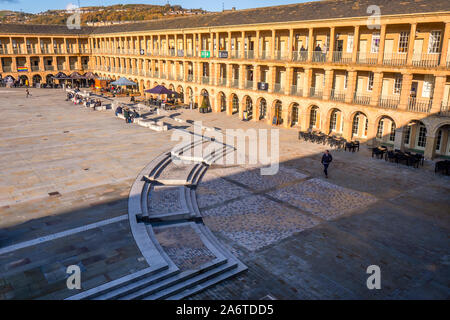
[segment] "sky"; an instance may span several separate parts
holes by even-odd
[[[32,13],[42,12],[51,9],[64,9],[71,3],[82,6],[96,6],[118,4],[131,4],[135,3],[144,4],[166,5],[167,0],[156,0],[151,1],[147,0],[67,0],[0,0],[0,10],[7,10],[22,11]],[[289,4],[304,2],[308,2],[305,0],[214,0],[210,1],[190,0],[172,0],[168,2],[172,5],[180,5],[185,8],[201,8],[210,11],[222,11],[222,3],[226,10],[235,7],[237,9],[241,9]]]

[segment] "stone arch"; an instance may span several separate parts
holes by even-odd
[[[331,107],[327,112],[325,125],[326,133],[333,133],[342,134],[344,127],[344,115],[343,111],[338,108],[334,107]]]
[[[381,115],[376,118],[375,125],[376,130],[375,139],[382,141],[393,144],[395,140],[395,131],[397,127],[395,120],[391,117],[387,115]]]
[[[32,79],[33,85],[37,84],[42,82],[42,78],[41,75],[37,74],[36,74],[34,75],[33,75]]]
[[[267,119],[268,117],[267,102],[265,98],[261,97],[257,99],[255,111],[255,120],[260,120]]]
[[[292,127],[299,125],[300,121],[300,107],[298,103],[296,102],[292,102],[289,107],[289,126]]]
[[[430,139],[429,143],[432,143],[432,148],[427,148],[431,150],[431,154],[426,156],[433,159],[436,155],[448,157],[450,156],[450,120],[444,120],[435,126],[431,127],[429,133],[430,135],[428,139]]]
[[[254,110],[253,101],[250,96],[246,95],[243,98],[241,104],[242,102],[241,108],[242,112],[246,111],[247,113],[247,118],[248,120],[252,119],[254,114]]]
[[[185,97],[185,101],[190,104],[191,102],[194,103],[194,92],[192,88],[193,87],[188,86],[187,88],[186,86]]]
[[[226,112],[227,108],[227,102],[226,95],[221,91],[219,91],[217,95],[217,106],[218,112]]]
[[[317,105],[311,104],[307,109],[307,122],[308,128],[312,130],[315,129],[320,130],[321,126],[320,125],[320,109]]]
[[[281,125],[283,122],[283,105],[281,100],[275,99],[272,103],[269,114],[269,120],[268,118],[269,123],[271,123],[277,125]]]
[[[350,126],[349,128],[350,132],[348,137],[351,139],[354,138],[368,138],[369,133],[369,129],[368,127],[369,123],[369,119],[366,113],[358,110],[351,113],[349,118],[350,120],[349,122]]]
[[[18,79],[20,82],[20,84],[25,86],[28,83],[29,86],[30,84],[28,77],[29,76],[24,75],[20,75],[18,78]]]
[[[232,115],[238,113],[239,113],[239,98],[236,93],[231,93],[229,97],[228,110],[227,114]]]
[[[200,92],[201,102],[201,107],[208,108],[206,109],[211,109],[211,103],[209,94],[208,90],[204,89],[203,88]]]

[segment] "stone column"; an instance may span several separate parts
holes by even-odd
[[[375,72],[374,75],[374,82],[372,92],[370,105],[375,106],[377,106],[379,102],[379,100],[382,90],[383,76],[384,76],[383,72]]]
[[[435,76],[435,81],[433,97],[432,105],[431,110],[431,114],[436,114],[440,112],[441,105],[444,95],[445,86],[446,82],[446,75],[437,75],[439,76]]]
[[[289,40],[288,57],[289,61],[292,61],[293,59],[293,45],[294,31],[291,27],[291,29],[289,29]]]
[[[240,64],[239,67],[239,87],[240,89],[244,89],[245,88],[246,74],[246,65],[242,64]]]
[[[397,149],[403,151],[405,150],[404,139],[404,135],[406,128],[406,127],[402,126],[404,127],[396,128],[395,132],[394,149]]]
[[[429,134],[427,134],[426,140],[426,144],[424,154],[424,158],[428,160],[432,160],[434,158],[435,154],[437,138],[433,135]]]
[[[259,59],[260,55],[259,46],[260,48],[260,32],[258,29],[256,32],[256,37],[255,46],[254,55],[255,59]]]
[[[386,28],[386,24],[383,24],[382,26],[381,24],[380,40],[378,56],[378,64],[382,64],[383,63],[384,51],[385,42]]]
[[[269,76],[268,83],[269,84],[268,91],[269,93],[273,93],[274,92],[274,88],[276,77],[276,67],[272,65],[273,66],[269,66],[268,78]]]
[[[219,32],[216,32],[216,42],[215,57],[217,58],[219,57],[220,45],[220,36]]]
[[[242,31],[241,34],[241,43],[240,58],[243,59],[245,58],[245,31]]]
[[[276,30],[273,29],[272,31],[271,46],[271,59],[274,59],[275,57],[276,40]],[[270,91],[270,88],[269,89]]]
[[[260,66],[256,64],[254,65],[253,66],[253,90],[255,90],[255,91],[259,88],[257,87],[259,80],[260,82],[261,73]]]
[[[227,71],[227,87],[231,87],[233,76],[233,66],[232,64],[228,64],[226,65]]]
[[[331,92],[333,84],[334,70],[332,69],[325,69],[325,86],[323,92],[323,100],[330,100]]]
[[[308,61],[312,61],[312,57],[314,50],[314,30],[313,28],[309,28],[308,43]]]
[[[345,98],[345,102],[348,103],[352,103],[355,92],[357,79],[357,71],[348,71],[348,77],[347,88]]]
[[[414,45],[415,35],[417,27],[417,23],[413,23],[410,27],[410,31],[408,43],[407,63],[407,65],[411,66],[412,64],[413,55]]]
[[[332,62],[334,49],[335,47],[335,40],[336,42],[335,35],[335,27],[330,27],[330,42],[329,53],[327,59],[328,62]]]
[[[303,93],[303,97],[309,97],[309,92],[311,87],[312,81],[312,79],[313,69],[309,68],[305,68],[304,71],[304,76]]]
[[[450,60],[450,57],[447,56],[450,52],[448,51],[450,34],[450,22],[446,22],[445,24],[445,28],[443,36],[442,49],[440,64],[441,67],[446,67],[447,65],[447,58],[449,58]]]
[[[406,73],[402,75],[402,86],[401,91],[400,100],[398,108],[400,110],[406,110],[407,108],[410,95],[411,87],[413,76],[412,74]]]
[[[293,72],[294,68],[289,66],[290,67],[286,67],[285,77],[286,76],[285,82],[286,86],[284,89],[284,94],[289,95],[291,94],[291,88],[293,81]]]

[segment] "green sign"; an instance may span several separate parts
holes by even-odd
[[[211,54],[210,56],[210,51],[201,51],[201,58],[210,58]]]

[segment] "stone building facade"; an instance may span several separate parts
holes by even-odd
[[[0,25],[0,72],[2,76],[27,77],[31,85],[61,71],[66,73],[91,71],[103,77],[117,78],[126,77],[138,83],[141,92],[159,83],[181,93],[185,103],[209,104],[212,110],[227,115],[237,114],[242,120],[245,116],[253,121],[266,121],[271,124],[302,130],[314,129],[327,133],[333,132],[349,139],[390,144],[397,149],[410,149],[424,153],[427,158],[450,157],[450,2],[441,0],[367,1],[331,0],[265,8],[241,10],[198,16],[103,27],[83,27],[79,30],[70,30],[61,26],[24,26]]]

